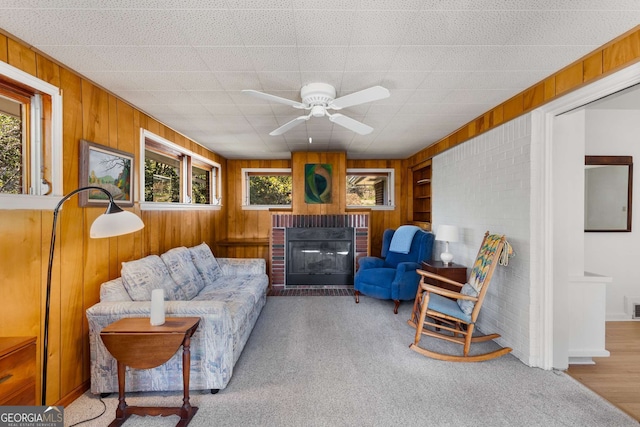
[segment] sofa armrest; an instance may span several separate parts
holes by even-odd
[[[266,274],[266,261],[262,258],[216,258],[224,276],[237,276],[261,274]]]

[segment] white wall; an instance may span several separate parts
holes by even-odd
[[[449,245],[455,262],[470,267],[474,260],[485,232],[505,234],[516,253],[507,267],[497,266],[479,318],[478,327],[483,333],[498,333],[502,335],[498,344],[513,347],[513,354],[525,363],[529,364],[530,350],[530,174],[531,115],[527,114],[451,149],[433,158],[432,191],[433,226],[435,231],[439,224],[457,225],[461,231],[461,241]],[[437,241],[435,249],[436,257],[443,251],[444,245]]]
[[[625,312],[624,296],[635,298],[640,304],[640,210],[640,168],[636,166],[634,172],[632,202],[632,232],[585,233],[585,270],[612,277],[614,281],[607,286],[606,316],[608,320],[631,320],[631,314]],[[638,110],[602,110],[588,109],[586,113],[586,155],[633,155],[634,164],[640,162],[640,105]]]

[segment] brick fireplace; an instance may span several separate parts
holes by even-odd
[[[286,231],[289,228],[353,228],[354,240],[354,272],[356,268],[358,259],[368,255],[369,241],[369,213],[354,213],[352,214],[324,215],[317,215],[303,214],[299,215],[291,214],[272,214],[271,219],[270,251],[271,263],[271,284],[273,290],[282,290],[287,288],[286,280],[287,266]],[[310,285],[306,286],[296,285],[296,289],[305,288],[316,288],[323,285]]]

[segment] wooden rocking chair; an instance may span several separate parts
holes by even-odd
[[[416,329],[414,344],[409,345],[411,349],[426,356],[445,361],[468,362],[475,362],[489,360],[511,352],[511,348],[503,348],[487,353],[475,355],[469,355],[471,343],[488,341],[498,338],[500,334],[493,334],[482,336],[473,336],[476,321],[495,268],[501,256],[507,261],[511,250],[503,235],[491,235],[487,231],[484,238],[466,285],[438,275],[421,270],[417,272],[422,276],[415,300],[411,317],[407,323]],[[450,355],[428,350],[419,346],[422,334],[463,345],[463,355]],[[460,287],[460,293],[426,283],[424,278],[431,278]]]

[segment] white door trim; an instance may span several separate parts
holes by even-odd
[[[530,327],[531,347],[531,365],[545,369],[552,369],[554,352],[553,343],[554,311],[553,290],[553,207],[552,202],[554,183],[551,171],[552,165],[553,129],[555,117],[640,82],[640,63],[636,63],[600,80],[573,91],[533,111],[531,115],[531,220],[531,316]]]

